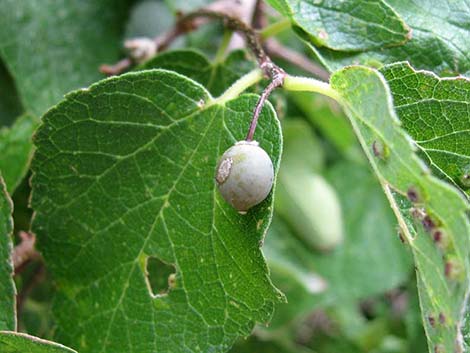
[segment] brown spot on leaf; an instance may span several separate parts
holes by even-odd
[[[412,186],[408,189],[407,194],[407,196],[409,200],[413,203],[416,203],[421,202],[422,199],[420,194],[416,187]]]
[[[463,269],[462,266],[458,260],[454,259],[451,258],[446,261],[444,265],[444,273],[446,277],[450,280],[457,280],[461,279],[463,273]]]
[[[388,156],[389,152],[387,147],[382,141],[378,140],[374,140],[372,144],[372,149],[374,156],[383,160],[385,160]]]
[[[444,325],[446,321],[446,317],[442,312],[440,313],[439,314],[439,323],[442,325]]]
[[[436,321],[434,316],[430,315],[428,317],[428,321],[430,325],[430,326],[434,328],[436,324]]]
[[[427,232],[429,232],[436,227],[436,224],[434,220],[428,215],[426,215],[422,220],[422,224],[424,228]]]
[[[441,228],[437,228],[433,230],[432,231],[431,235],[434,242],[439,248],[444,249],[447,247],[448,243],[448,238],[447,234],[445,230]]]
[[[406,243],[406,240],[405,235],[404,235],[402,230],[400,228],[398,231],[398,236],[401,242],[404,244]]]

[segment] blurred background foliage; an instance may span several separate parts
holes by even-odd
[[[285,93],[278,89],[271,97],[271,102],[278,112],[283,128],[285,141],[282,170],[278,178],[275,216],[263,246],[274,284],[286,294],[288,303],[279,306],[269,327],[257,327],[251,337],[238,340],[231,353],[261,352],[270,353],[310,352],[327,353],[341,352],[396,353],[418,353],[428,351],[420,315],[412,261],[406,246],[400,241],[394,216],[362,153],[350,126],[337,104],[323,96],[304,93]],[[206,72],[198,66],[192,68],[177,65],[179,55],[188,55],[187,52],[164,53],[144,65],[141,69],[160,67],[178,71],[206,85],[211,78],[216,83],[211,91],[215,96],[254,65],[245,51],[220,56],[219,48],[224,36],[222,24],[214,22],[176,40],[168,50],[195,49],[191,54],[203,61]],[[16,278],[19,296],[19,330],[50,339],[54,328],[49,309],[54,296],[53,285],[41,260],[33,260]],[[206,0],[176,1],[141,0],[133,3],[127,22],[122,28],[122,40],[137,37],[153,37],[172,28],[177,13],[192,10],[211,2]],[[0,126],[6,129],[24,112],[14,81],[4,64],[0,61],[0,91],[7,94],[0,94]],[[28,229],[32,215],[28,205],[30,190],[27,175],[13,194],[15,234]],[[288,28],[276,37],[285,45],[309,55],[301,43]],[[278,64],[290,73],[307,74],[281,59]],[[168,271],[155,269],[156,283],[168,277]],[[276,13],[268,8],[268,23],[277,21]],[[254,90],[261,92],[262,84]]]

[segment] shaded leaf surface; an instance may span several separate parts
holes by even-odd
[[[230,350],[230,353],[251,353],[255,352],[270,353],[311,353],[311,351],[307,349],[300,346],[288,347],[272,340],[273,341],[267,341],[259,338],[254,335],[247,339],[239,340],[235,346]]]
[[[351,129],[349,122],[342,111],[339,105],[335,102],[319,94],[312,94],[309,92],[295,92],[295,94],[291,94],[290,97],[294,103],[308,118],[315,126],[332,144],[340,152],[349,159],[354,160],[361,160],[364,158],[354,133]]]
[[[32,135],[38,123],[38,119],[29,114],[25,114],[17,119],[12,127],[0,129],[0,170],[3,176],[8,192],[12,193],[19,184],[29,168],[29,164],[33,150]]]
[[[36,337],[21,333],[4,331],[0,331],[0,349],[2,353],[74,353],[78,353],[71,349],[57,343],[44,340]]]
[[[403,0],[386,0],[412,29],[412,38],[405,44],[397,47],[385,48],[362,52],[351,52],[337,51],[311,46],[325,66],[332,72],[344,66],[359,63],[375,67],[399,61],[409,61],[414,68],[432,70],[439,74],[467,74],[470,69],[470,43],[467,39],[470,33],[470,18],[468,14],[469,3],[465,0],[417,0],[413,1]]]
[[[266,322],[271,316],[274,304],[282,298],[270,282],[259,244],[270,222],[272,203],[271,196],[243,217],[226,204],[216,190],[214,177],[217,160],[228,147],[244,137],[257,97],[248,94],[228,102],[214,100],[202,86],[178,74],[161,69],[129,74],[103,81],[85,90],[74,92],[46,115],[36,138],[37,151],[33,163],[33,206],[37,212],[33,226],[38,236],[45,259],[59,284],[55,312],[60,328],[59,339],[83,352],[225,352],[238,336],[248,336],[255,322]],[[256,138],[270,155],[277,170],[280,152],[280,130],[274,111],[269,105],[264,111]],[[146,281],[145,263],[149,255],[175,267],[177,275],[169,278],[169,294],[153,297]]]
[[[399,126],[398,120],[393,109],[391,95],[385,80],[377,71],[362,67],[349,67],[334,74],[331,81],[332,87],[341,94],[345,108],[367,156],[373,167],[398,219],[404,237],[411,248],[414,255],[423,319],[429,342],[429,348],[431,352],[436,350],[453,351],[455,347],[464,348],[460,331],[465,304],[466,292],[469,286],[469,263],[468,259],[470,227],[467,215],[468,205],[462,195],[447,184],[432,176],[424,165],[417,157],[409,138]],[[381,143],[387,152],[382,158],[374,156],[372,145]],[[438,228],[445,237],[445,242],[433,243],[434,233]],[[450,264],[453,269],[458,269],[458,275],[445,270]],[[445,318],[442,323],[435,324],[441,313]],[[413,205],[405,196],[412,195]]]
[[[19,96],[15,86],[12,78],[8,72],[3,62],[0,60],[0,128],[3,126],[7,126],[11,125],[16,118],[22,113],[22,108]]]
[[[117,60],[121,45],[121,32],[127,13],[129,0],[105,0],[97,1],[91,0],[79,1],[33,0],[29,1],[3,0],[2,5],[2,19],[0,23],[0,54],[16,82],[25,109],[39,117],[49,107],[57,102],[67,92],[87,85],[102,77],[98,70],[100,64]]]
[[[12,242],[11,238],[13,229],[13,223],[11,215],[13,206],[11,201],[6,191],[5,185],[0,174],[0,330],[16,330],[16,304],[15,299],[16,291],[12,276],[13,272],[13,266],[11,258],[12,246]]]
[[[163,53],[150,60],[138,68],[142,70],[160,68],[174,71],[184,75],[198,82],[208,89],[212,95],[217,96],[223,93],[227,87],[228,87],[245,74],[254,68],[255,64],[251,61],[247,61],[246,52],[239,50],[231,52],[223,62],[219,63],[212,63],[202,54],[193,50],[176,50]]]
[[[470,185],[465,185],[462,180],[466,174],[470,174],[470,81],[464,78],[442,79],[430,72],[416,71],[405,62],[384,67],[381,71],[388,83],[392,93],[395,109],[405,129],[416,142],[420,149],[420,155],[441,176],[466,190]]]
[[[340,305],[382,293],[398,286],[407,280],[411,269],[411,260],[397,236],[396,221],[388,203],[376,180],[369,171],[359,164],[342,162],[333,167],[328,173],[328,177],[340,198],[345,232],[344,243],[338,246],[334,251],[327,253],[312,252],[280,218],[276,218],[271,227],[265,242],[265,250],[269,265],[273,272],[273,280],[286,295],[288,303],[280,305],[273,319],[271,327],[284,325],[298,315],[307,314],[316,308],[332,305]]]
[[[354,51],[375,49],[403,44],[409,39],[409,29],[400,17],[384,0],[353,0],[347,1],[325,0],[321,1],[313,0],[287,0],[283,1],[271,0],[270,3],[293,20],[294,24],[299,26],[308,33],[312,42],[321,47],[325,47],[335,50]]]

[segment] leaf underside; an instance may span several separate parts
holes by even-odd
[[[455,347],[466,348],[462,341],[461,328],[466,302],[470,269],[468,258],[470,228],[467,213],[469,207],[462,195],[447,184],[432,176],[427,168],[417,157],[409,138],[399,125],[398,120],[394,113],[391,96],[385,80],[377,71],[363,67],[349,67],[334,74],[331,81],[332,87],[342,95],[345,108],[362,145],[396,214],[406,242],[411,248],[414,255],[423,320],[429,343],[430,352],[442,350],[452,352]],[[437,229],[443,233],[443,240],[434,242],[434,236]],[[385,154],[381,156],[377,151],[378,144],[384,146]],[[407,194],[413,202],[408,201]]]
[[[274,304],[283,298],[271,284],[264,259],[259,247],[270,221],[272,212],[272,196],[243,216],[226,204],[216,190],[214,177],[217,160],[226,148],[244,137],[257,97],[247,94],[229,102],[218,102],[200,85],[178,74],[162,69],[128,74],[100,82],[85,90],[74,92],[45,115],[35,140],[37,149],[32,166],[33,206],[37,213],[33,225],[46,261],[58,284],[58,294],[53,308],[59,325],[58,339],[82,352],[225,352],[238,336],[247,336],[256,322],[267,322],[272,314]],[[277,171],[281,147],[279,124],[269,104],[263,111],[256,137],[271,157]],[[151,294],[146,281],[145,264],[150,255],[176,268],[176,276],[169,278],[169,293],[155,297]]]
[[[21,333],[8,331],[0,331],[0,351],[3,353],[77,353],[76,351],[59,344],[41,339],[36,337]]]

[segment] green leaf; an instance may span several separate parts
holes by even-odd
[[[333,278],[337,288],[330,288],[336,292],[337,300],[346,301],[350,298],[362,298],[382,293],[398,286],[407,280],[411,267],[411,260],[408,253],[404,250],[397,235],[396,226],[396,221],[374,175],[361,164],[348,162],[341,162],[330,168],[327,174],[328,179],[339,195],[344,216],[345,242],[329,259],[326,255],[321,257],[319,264],[324,270],[320,273],[326,278]],[[350,278],[344,283],[344,275],[348,271]]]
[[[8,72],[3,62],[0,60],[0,128],[3,126],[7,126],[11,125],[16,118],[22,113],[22,108],[20,100],[18,96],[15,85],[12,78]]]
[[[255,66],[254,61],[248,61],[246,52],[241,50],[237,50],[230,53],[224,61],[219,63],[212,63],[202,54],[194,50],[183,49],[166,52],[159,55],[140,66],[138,70],[159,68],[174,71],[184,75],[196,81],[204,86],[215,96],[222,94],[224,90],[245,74],[252,70]]]
[[[441,79],[431,72],[415,71],[408,63],[397,63],[383,68],[381,72],[386,79],[392,93],[395,109],[405,129],[416,142],[419,148],[419,154],[433,169],[438,175],[464,189],[470,188],[470,181],[465,180],[470,173],[470,110],[468,109],[470,93],[470,80],[461,77],[453,79]]]
[[[77,353],[77,352],[58,343],[48,341],[32,336],[23,333],[4,331],[0,331],[0,349],[2,353]]]
[[[15,121],[14,125],[8,128],[0,129],[0,170],[3,175],[7,188],[8,192],[13,193],[25,175],[28,169],[33,150],[33,145],[31,137],[38,124],[38,119],[30,114],[25,114]]]
[[[276,217],[265,240],[265,250],[269,265],[273,273],[273,281],[286,295],[288,303],[279,307],[270,326],[275,328],[286,324],[298,315],[304,315],[319,307],[334,305],[339,306],[349,304],[357,300],[379,294],[396,287],[406,281],[411,270],[411,259],[397,237],[395,218],[381,189],[373,175],[359,163],[341,162],[330,169],[327,175],[340,198],[345,232],[344,242],[331,253],[322,254],[310,251],[294,232],[285,225],[280,218]]]
[[[317,46],[329,48],[333,50],[350,51],[360,51],[376,49],[404,44],[409,39],[410,30],[400,17],[384,0],[354,0],[346,1],[326,0],[322,1],[312,0],[292,0],[278,1],[268,0],[273,6],[289,17],[293,22],[309,35],[309,39]]]
[[[264,259],[259,247],[271,219],[272,196],[243,216],[230,207],[217,192],[214,178],[217,160],[228,147],[245,136],[257,95],[244,95],[233,100],[213,99],[203,87],[191,80],[170,71],[150,70],[105,80],[86,89],[69,94],[66,99],[46,114],[36,136],[37,151],[33,160],[33,189],[32,204],[36,212],[33,226],[46,261],[58,284],[58,294],[54,309],[58,324],[60,341],[86,352],[146,352],[226,351],[238,337],[248,335],[256,322],[268,322],[275,304],[283,297],[271,284]],[[261,116],[256,138],[271,157],[277,172],[281,148],[280,128],[272,107],[268,105]],[[177,275],[169,276],[169,294],[153,296],[146,277],[146,261],[150,256],[174,267]]]
[[[465,74],[470,71],[470,43],[467,39],[470,34],[470,30],[468,16],[463,15],[468,13],[468,2],[464,0],[417,0],[413,1],[395,0],[386,0],[412,29],[412,38],[404,45],[388,48],[379,48],[362,52],[354,52],[336,51],[309,45],[327,69],[332,72],[345,66],[358,63],[374,67],[379,67],[383,65],[399,61],[408,61],[414,68],[430,70],[440,74],[452,75]]]
[[[344,106],[367,156],[373,167],[397,217],[405,240],[413,251],[415,262],[423,318],[431,352],[438,350],[453,351],[456,346],[463,350],[462,337],[460,331],[469,282],[470,267],[468,259],[470,227],[467,215],[469,205],[460,193],[442,181],[431,175],[425,165],[417,158],[410,139],[400,127],[393,108],[392,98],[385,80],[376,70],[354,66],[339,71],[332,76],[331,83],[343,98]]]
[[[11,238],[13,229],[12,211],[13,207],[12,203],[6,191],[6,187],[0,175],[0,330],[16,330],[16,303],[15,299],[16,293],[15,285],[12,278],[13,272],[13,266],[11,257],[12,249],[12,242]]]
[[[58,1],[54,0],[28,1],[4,0],[2,4],[2,13],[0,23],[0,55],[6,64],[15,81],[25,109],[37,116],[42,115],[46,109],[59,101],[65,92],[88,85],[101,77],[98,69],[101,64],[116,61],[121,47],[121,33],[128,9],[129,0],[108,0]]]

